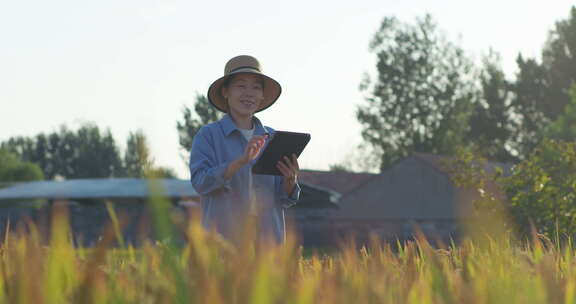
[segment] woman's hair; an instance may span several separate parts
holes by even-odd
[[[222,87],[224,88],[228,88],[233,79],[236,75],[232,75],[228,77],[224,80]]]

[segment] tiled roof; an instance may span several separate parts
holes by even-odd
[[[300,170],[299,180],[305,183],[318,186],[332,190],[344,195],[364,183],[376,176],[378,174],[366,173],[358,173],[339,171],[326,171],[304,170]]]

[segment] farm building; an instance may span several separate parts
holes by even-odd
[[[471,215],[473,201],[479,196],[476,191],[455,187],[445,164],[449,158],[428,154],[417,153],[398,162],[380,174],[302,170],[299,178],[302,189],[300,202],[287,211],[287,221],[300,235],[305,246],[332,246],[345,235],[352,234],[361,239],[367,238],[373,232],[383,239],[410,239],[414,234],[416,227],[429,236],[445,239],[459,236],[461,222]],[[142,229],[136,222],[149,229],[143,205],[149,195],[147,181],[139,179],[91,179],[85,180],[50,181],[27,183],[0,189],[0,201],[5,207],[0,209],[0,223],[6,224],[9,220],[13,223],[24,216],[39,217],[46,211],[41,208],[24,208],[8,204],[5,200],[42,198],[50,200],[65,198],[74,202],[70,206],[71,220],[74,231],[82,235],[84,241],[90,243],[97,239],[108,219],[108,213],[102,201],[109,200],[115,203],[114,207],[121,214],[126,214],[134,224],[129,225],[127,240],[138,240],[137,232]],[[163,195],[172,201],[175,211],[181,211],[189,207],[200,207],[199,198],[187,180],[161,180],[164,190]],[[500,167],[505,172],[509,172],[512,166],[498,163],[485,163],[484,169],[491,172]],[[497,186],[489,183],[488,191],[497,191]]]
[[[71,228],[76,241],[84,245],[91,245],[99,239],[104,229],[110,222],[109,213],[104,202],[109,201],[113,203],[114,210],[126,224],[124,236],[127,241],[134,243],[138,240],[151,235],[149,211],[145,206],[146,200],[150,195],[149,181],[143,179],[127,178],[115,178],[113,179],[81,179],[57,181],[41,181],[17,184],[0,190],[0,228],[2,232],[10,225],[12,230],[25,218],[29,218],[39,225],[44,225],[49,222],[51,206],[55,202],[61,202],[65,204],[69,213]],[[162,190],[160,196],[172,202],[172,204],[198,205],[199,197],[187,181],[172,179],[159,179],[157,184]]]
[[[412,238],[417,228],[429,237],[442,239],[457,238],[461,232],[461,223],[471,215],[474,201],[479,198],[479,193],[475,190],[456,187],[451,180],[451,176],[447,167],[451,159],[447,157],[423,153],[416,153],[399,161],[380,174],[340,172],[302,171],[301,180],[322,186],[339,194],[338,208],[319,210],[312,216],[300,219],[305,235],[314,236],[310,243],[319,246],[332,246],[348,235],[352,235],[361,240],[367,240],[371,233],[383,239],[391,240]],[[493,174],[498,167],[507,175],[512,167],[506,164],[487,162],[480,165],[487,172]],[[495,184],[488,182],[486,191],[498,192]]]
[[[411,238],[417,228],[427,236],[444,240],[457,237],[461,232],[461,223],[466,220],[472,215],[474,201],[480,198],[480,193],[475,189],[467,189],[455,186],[448,169],[450,158],[424,153],[417,153],[398,162],[377,176],[344,195],[339,202],[340,209],[332,214],[330,219],[331,225],[330,230],[338,236],[351,232],[359,236],[366,237],[369,233],[374,233],[384,239],[404,239]],[[495,172],[496,168],[500,168],[504,174],[508,174],[511,169],[510,165],[488,162],[482,165],[482,169],[489,173]],[[498,192],[495,184],[488,182],[487,191]]]
[[[294,227],[302,239],[304,246],[328,246],[333,245],[333,241],[329,236],[331,226],[329,220],[334,213],[338,210],[341,198],[364,183],[377,176],[377,174],[365,173],[356,173],[341,171],[333,172],[329,171],[301,170],[299,179],[302,184],[309,187],[302,187],[301,199],[300,203],[289,209],[288,214],[295,223]],[[324,196],[323,202],[329,200],[331,204],[325,204],[321,206],[314,204],[314,200],[308,197],[312,194],[318,198]]]
[[[77,240],[85,244],[92,244],[100,237],[103,230],[109,222],[109,215],[104,201],[112,202],[115,210],[128,223],[125,229],[125,237],[127,241],[134,242],[151,236],[149,211],[145,204],[150,194],[150,182],[144,179],[124,178],[113,179],[85,179],[54,181],[42,181],[18,184],[0,190],[0,228],[3,232],[9,224],[13,226],[24,218],[28,217],[39,223],[47,221],[51,203],[60,200],[65,201],[69,209],[71,225]],[[188,215],[187,209],[191,207],[200,207],[200,198],[187,180],[169,179],[159,179],[157,184],[161,190],[160,195],[170,201],[178,219]],[[293,215],[306,214],[312,210],[334,209],[338,198],[337,194],[331,191],[301,182],[302,193],[299,206],[288,213]],[[48,203],[38,203],[38,199],[41,199]],[[297,220],[295,226],[300,225]],[[306,218],[301,216],[295,216],[299,218]]]

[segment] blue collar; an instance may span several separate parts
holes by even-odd
[[[219,122],[220,125],[225,135],[225,136],[229,136],[233,131],[238,130],[238,133],[240,133],[238,128],[234,122],[231,116],[227,112],[224,116]],[[257,117],[253,116],[253,122],[255,127],[254,134],[255,135],[263,135],[269,132],[269,131],[265,128]]]

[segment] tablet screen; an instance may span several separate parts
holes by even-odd
[[[282,131],[275,131],[264,150],[252,168],[252,172],[256,174],[274,175],[283,176],[276,166],[277,162],[281,160],[285,156],[289,157],[294,153],[298,158],[310,140],[311,136],[307,133],[302,133]]]

